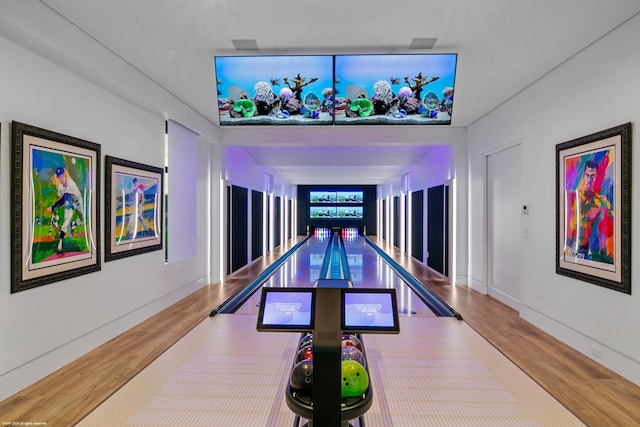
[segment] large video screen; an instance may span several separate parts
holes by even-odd
[[[457,58],[456,54],[372,54],[368,55],[335,55],[335,124],[396,125],[450,125],[452,116]]]
[[[363,219],[363,208],[360,206],[336,206],[336,218],[343,219]]]
[[[310,191],[309,196],[310,194],[310,203],[335,203],[337,195],[336,191]]]
[[[337,203],[363,203],[363,191],[336,191],[336,197]]]
[[[330,219],[337,218],[337,208],[334,206],[310,206],[310,219]]]
[[[220,126],[255,125],[331,125],[333,121],[332,113],[333,103],[333,57],[329,55],[314,56],[295,55],[291,56],[216,56],[214,60],[217,88]]]
[[[220,126],[271,125],[377,125],[450,125],[452,120],[457,54],[369,54],[347,55],[217,56],[213,60],[216,79]]]

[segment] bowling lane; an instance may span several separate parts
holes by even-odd
[[[363,238],[352,234],[343,234],[344,246],[354,287],[383,288],[395,288],[397,293],[399,312],[400,316],[435,317],[431,309],[410,288],[394,270],[376,252]]]
[[[271,277],[267,280],[263,286],[270,287],[312,287],[315,281],[319,278],[328,242],[328,234],[324,235],[312,236],[295,252],[290,257],[281,267],[277,269]],[[261,292],[259,288],[243,305],[236,310],[236,314],[258,314],[258,308]]]

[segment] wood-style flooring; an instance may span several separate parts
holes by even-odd
[[[225,284],[209,284],[184,299],[0,403],[0,422],[4,425],[21,425],[44,423],[50,427],[65,427],[74,425],[209,315],[210,311],[249,281],[281,255],[279,248],[230,276]],[[521,319],[516,311],[490,297],[463,286],[451,286],[437,274],[415,260],[401,256],[395,248],[388,252],[403,266],[456,309],[468,324],[511,360],[588,426],[640,426],[640,388]]]

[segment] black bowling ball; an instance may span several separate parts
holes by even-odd
[[[305,347],[312,344],[313,342],[313,334],[310,333],[306,335],[300,340],[298,347],[298,350],[300,350]]]
[[[311,395],[313,380],[313,363],[312,359],[306,359],[294,365],[290,377],[290,385],[292,389],[302,395]]]

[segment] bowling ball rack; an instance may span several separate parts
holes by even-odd
[[[352,427],[351,421],[358,419],[358,427],[364,427],[364,421],[363,416],[369,409],[372,405],[373,397],[371,382],[371,380],[366,390],[361,396],[353,397],[343,397],[341,405],[341,427]],[[286,404],[296,415],[294,422],[294,427],[313,427],[313,396],[309,394],[299,392],[292,388],[291,384],[287,384],[285,395]],[[355,334],[362,344],[363,365],[370,380],[371,375],[368,368],[369,364],[366,355],[364,344],[359,334]],[[308,333],[303,333],[300,338],[299,345],[308,334]],[[292,366],[292,370],[296,363],[295,354]],[[305,424],[300,425],[302,420],[306,420]]]
[[[313,288],[263,288],[258,312],[257,330],[264,332],[284,332],[313,333],[313,363],[308,366],[305,359],[298,363],[302,365],[300,372],[304,378],[291,375],[285,392],[287,406],[296,414],[297,424],[302,417],[308,421],[303,427],[342,427],[355,427],[349,422],[358,419],[360,427],[364,426],[363,416],[372,404],[371,382],[364,384],[362,380],[364,371],[370,379],[369,365],[359,333],[400,333],[396,289],[354,289],[350,280],[335,279],[330,280],[318,280]],[[354,341],[359,341],[365,364],[342,363],[344,345],[355,345]],[[293,357],[292,371],[300,348],[300,341]],[[346,333],[358,339],[345,338]]]

